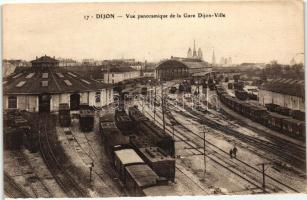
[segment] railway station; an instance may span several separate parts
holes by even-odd
[[[285,113],[271,104],[262,104],[256,100],[244,89],[246,83],[238,75],[203,70],[204,65],[193,73],[186,63],[176,60],[165,61],[157,65],[156,72],[163,68],[167,69],[180,66],[187,71],[185,76],[183,71],[171,77],[156,79],[140,78],[125,80],[115,85],[125,85],[124,90],[119,90],[112,86],[96,80],[86,78],[77,73],[59,68],[57,60],[47,55],[32,61],[32,66],[16,72],[4,79],[5,103],[4,139],[6,155],[15,158],[18,151],[18,159],[22,157],[31,169],[31,174],[35,177],[40,177],[43,172],[49,172],[57,188],[41,180],[36,181],[42,191],[35,193],[31,184],[20,192],[32,196],[66,196],[73,197],[100,196],[101,190],[105,196],[143,196],[152,195],[158,190],[162,190],[164,195],[229,194],[303,191],[287,184],[275,176],[282,171],[289,169],[304,174],[305,165],[302,161],[305,136],[305,123],[302,117],[302,111]],[[258,166],[263,160],[281,159],[274,166],[278,171],[271,170],[265,175]],[[42,171],[38,172],[30,162],[33,157],[41,162]],[[15,183],[16,172],[9,171],[6,175],[6,180]],[[254,156],[256,163],[245,161],[244,156]],[[90,195],[88,189],[89,184],[98,193]],[[124,95],[139,95],[139,98],[126,99]],[[285,145],[289,149],[289,153],[282,152]],[[229,173],[234,175],[234,179],[226,179]],[[234,146],[238,150],[234,153],[228,154],[230,148],[232,153]],[[267,184],[263,185],[263,177],[267,178]],[[228,187],[239,181],[235,188]],[[114,100],[114,88],[118,97]],[[271,152],[265,156],[260,152]],[[17,161],[9,160],[10,165]],[[253,185],[253,189],[245,187]],[[108,176],[107,180],[101,176]],[[241,192],[234,192],[240,188]],[[71,172],[66,174],[65,169]],[[291,152],[296,152],[294,157]],[[238,121],[229,120],[234,118]]]
[[[253,195],[265,198],[267,194],[289,195],[307,193],[305,82],[304,49],[301,43],[303,34],[300,25],[303,7],[299,3],[273,2],[268,3],[264,1],[260,4],[246,2],[244,6],[235,3],[207,4],[203,2],[189,3],[129,4],[66,4],[4,5],[4,10],[3,99],[3,150],[4,198],[85,198],[173,196]],[[121,12],[131,7],[136,14],[156,13],[158,19],[135,19],[127,17]],[[100,10],[110,10],[118,14],[112,21],[96,20],[95,15]],[[200,9],[213,14],[222,7],[226,17],[197,17]],[[257,19],[253,23],[241,13],[247,13]],[[171,16],[161,20],[159,9]],[[184,17],[184,12],[196,17]]]

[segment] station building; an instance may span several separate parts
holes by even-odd
[[[140,77],[140,71],[132,68],[133,67],[120,65],[121,66],[111,66],[103,72],[103,77],[104,83],[110,84],[114,84],[125,80],[132,79]]]
[[[171,57],[171,59],[165,60],[160,62],[155,69],[155,77],[158,79],[168,81],[168,80],[181,79],[192,77],[195,74],[211,72],[212,70],[212,66],[208,63],[200,59],[189,58],[185,58]]]
[[[299,110],[303,112],[305,112],[305,95],[304,80],[284,79],[280,78],[266,83],[262,85],[259,89],[259,103],[263,105],[272,103],[273,104],[279,105],[279,106],[288,108],[292,110]]]
[[[113,91],[111,85],[105,84],[92,79],[86,78],[78,74],[59,67],[59,61],[46,55],[35,60],[31,61],[32,66],[12,74],[9,76],[3,79],[3,105],[4,109],[14,109],[25,110],[31,112],[58,112],[60,103],[67,103],[70,107],[71,110],[78,110],[81,103],[82,104],[87,104],[91,106],[101,107],[110,104],[113,100]]]

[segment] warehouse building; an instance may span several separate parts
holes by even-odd
[[[3,103],[4,109],[18,109],[33,112],[58,112],[60,103],[67,103],[70,107],[71,110],[78,110],[81,103],[82,104],[87,104],[91,106],[100,107],[110,104],[113,99],[113,91],[111,86],[91,79],[85,78],[76,73],[64,70],[65,69],[59,67],[59,61],[46,55],[30,62],[32,66],[21,71],[15,73],[3,79]]]
[[[124,65],[119,65],[121,66],[111,66],[106,69],[101,73],[103,73],[103,77],[104,83],[110,84],[114,84],[125,80],[132,79],[140,77],[140,71],[132,68],[132,67]]]
[[[165,60],[159,63],[155,69],[155,76],[157,79],[166,80],[180,79],[187,78],[193,76],[193,74],[210,72],[212,70],[212,66],[208,63],[199,59],[181,58],[175,57],[170,58],[172,59]]]
[[[263,105],[268,104],[274,104],[291,109],[292,110],[299,110],[303,112],[305,112],[305,97],[304,80],[284,79],[280,78],[269,82],[262,85],[259,89],[259,103]]]

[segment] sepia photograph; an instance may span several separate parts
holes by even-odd
[[[242,1],[167,2],[27,3],[2,5],[2,52],[3,190],[4,198],[93,198],[116,197],[237,195],[288,194],[307,194],[306,156],[305,97],[304,38],[304,4],[302,0]]]

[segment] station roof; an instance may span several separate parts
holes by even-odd
[[[279,93],[287,95],[300,97],[304,98],[305,95],[304,80],[300,80],[290,79],[279,78],[271,81],[264,84],[260,87],[261,90],[265,90],[277,93]]]
[[[120,160],[123,165],[131,164],[136,163],[144,163],[144,162],[133,149],[125,149],[116,151],[115,152],[116,157]]]
[[[67,71],[59,67],[48,67],[43,69],[36,67],[31,67],[29,68],[25,68],[14,73],[7,77],[3,79],[3,88],[4,94],[37,94],[48,93],[52,94],[69,93],[77,92],[96,91],[107,88],[113,87],[108,84],[102,83],[93,79],[86,78],[74,72]],[[47,59],[46,57],[42,59]]]
[[[168,59],[170,60],[165,60],[160,62],[157,66],[156,69],[169,69],[180,68],[197,69],[207,68],[211,68],[211,67],[207,62],[199,60],[187,59]]]
[[[128,166],[126,167],[127,171],[130,175],[135,181],[139,187],[146,187],[151,186],[156,184],[158,177],[159,179],[158,175],[147,165],[141,164],[139,165],[134,165]]]

